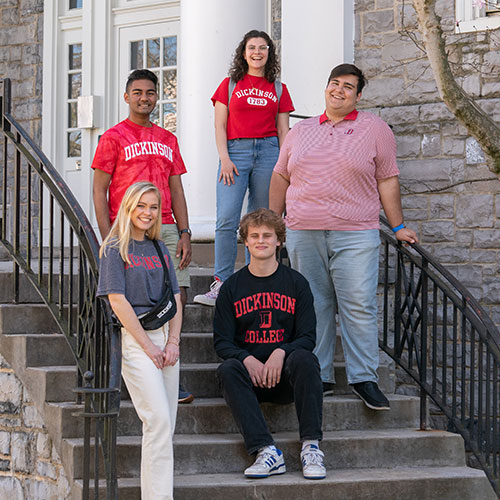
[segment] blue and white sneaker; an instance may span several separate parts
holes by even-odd
[[[284,460],[283,453],[278,449],[273,449],[266,446],[258,452],[256,459],[253,465],[247,468],[244,472],[245,477],[254,479],[261,478],[265,478],[277,474],[282,474],[286,472],[286,468]]]
[[[303,474],[304,478],[309,479],[324,479],[326,476],[326,469],[324,465],[323,460],[324,455],[322,451],[315,445],[312,444],[305,447],[301,452],[301,459]]]

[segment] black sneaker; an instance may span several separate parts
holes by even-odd
[[[380,390],[376,382],[368,381],[367,382],[363,382],[352,385],[352,391],[363,400],[366,406],[371,409],[376,410],[390,410],[390,405],[388,400],[384,394]]]
[[[323,387],[323,396],[331,396],[334,394],[334,390],[335,384],[333,383],[328,382],[324,382],[322,383]]]
[[[194,396],[189,392],[183,389],[181,385],[179,385],[178,399],[178,403],[183,404],[190,403],[194,400]]]

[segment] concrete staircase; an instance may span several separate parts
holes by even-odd
[[[388,394],[391,404],[390,412],[372,412],[362,402],[351,394],[346,382],[342,362],[338,358],[336,395],[324,399],[324,439],[321,445],[328,471],[327,478],[321,481],[308,481],[302,478],[298,457],[300,449],[297,420],[293,406],[262,405],[278,445],[284,452],[288,471],[285,475],[261,480],[245,480],[241,471],[253,461],[246,454],[241,437],[222,398],[214,376],[218,360],[212,348],[212,309],[190,303],[187,307],[181,346],[181,379],[184,386],[195,394],[196,400],[192,404],[179,406],[175,440],[175,500],[291,499],[422,500],[428,499],[451,500],[492,500],[496,498],[483,472],[465,466],[464,445],[461,436],[440,431],[418,431],[419,402],[416,398],[394,394],[393,371],[386,365],[380,367],[381,386]],[[26,386],[43,416],[73,487],[74,499],[81,498],[81,474],[83,458],[83,420],[72,415],[79,407],[72,402],[76,371],[67,342],[57,331],[45,308],[39,304],[12,305],[3,303],[0,307],[0,351]],[[140,500],[139,472],[141,424],[124,390],[119,422],[117,451],[120,500]],[[211,281],[211,272],[194,267],[189,302],[194,294],[207,289]],[[34,294],[24,286],[22,295],[26,301],[36,301]],[[8,273],[1,273],[0,284],[9,282]]]

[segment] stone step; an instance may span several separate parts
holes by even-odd
[[[180,357],[182,363],[217,363],[222,360],[216,355],[213,345],[213,336],[212,332],[208,333],[182,333],[180,349]],[[336,339],[335,358],[336,361],[344,361],[340,335],[337,335]]]
[[[180,374],[181,385],[192,393],[196,397],[206,398],[219,397],[222,395],[216,376],[216,370],[219,363],[182,363]],[[337,362],[334,367],[336,380],[334,394],[351,394],[352,391],[348,384],[345,369],[345,363],[341,362]],[[394,393],[394,376],[392,368],[386,365],[380,365],[378,370],[379,378],[379,385],[382,391],[386,393]]]
[[[50,333],[51,334],[60,332],[48,308],[42,304],[0,304],[0,331],[3,334],[42,334]]]
[[[348,468],[378,468],[434,466],[439,467],[446,466],[461,467],[465,465],[464,445],[461,436],[443,431],[421,431],[406,429],[390,429],[342,431],[325,432],[320,446],[325,454],[325,466],[330,470]],[[247,454],[240,434],[178,435],[174,436],[174,472],[179,475],[198,474],[218,474],[242,471],[251,464],[252,458]],[[117,441],[117,477],[138,477],[139,471],[141,436],[118,436]],[[276,444],[283,451],[287,466],[287,470],[294,471],[300,470],[299,452],[300,444],[297,432],[280,432],[274,434]],[[70,466],[70,473],[76,478],[81,478],[83,459],[83,439],[68,439],[63,442],[63,457]]]
[[[200,500],[210,498],[210,500],[249,499],[284,500],[325,499],[356,500],[495,500],[496,496],[483,472],[465,467],[400,467],[393,469],[342,469],[329,472],[324,480],[312,481],[304,479],[301,472],[292,472],[262,480],[246,480],[241,473],[227,474],[197,474],[193,476],[177,476],[174,481],[175,500]],[[119,496],[131,500],[140,498],[137,491],[134,496]],[[127,491],[134,487],[129,481]]]
[[[71,365],[76,361],[66,338],[61,334],[4,334],[0,336],[0,349],[4,356],[11,361],[14,366],[35,367],[40,366],[49,366],[58,364],[67,365]]]
[[[389,395],[391,411],[376,412],[368,409],[355,395],[350,396],[330,396],[325,398],[323,405],[323,431],[329,431],[363,429],[383,429],[403,427],[419,427],[418,413],[419,398],[397,395]],[[192,403],[178,406],[177,424],[175,434],[184,434],[237,433],[238,429],[228,407],[222,398],[211,398],[209,399],[197,399]],[[49,402],[47,411],[51,421],[59,423],[62,438],[75,438],[83,435],[83,419],[72,414],[83,411],[83,406],[70,402]],[[294,404],[278,405],[263,402],[262,409],[271,432],[288,431],[298,432],[298,424]],[[118,422],[118,435],[127,436],[142,435],[142,425],[130,400],[122,400]]]
[[[465,467],[399,467],[394,469],[340,469],[333,472],[327,472],[327,477],[320,481],[307,481],[299,471],[259,480],[249,480],[244,478],[242,473],[220,474],[203,474],[176,476],[174,480],[174,495],[176,500],[231,500],[236,499],[247,500],[259,498],[269,500],[301,500],[308,499],[371,500],[491,500],[497,499],[484,473],[478,470]],[[118,483],[120,500],[140,500],[140,478],[119,478]],[[76,483],[76,498],[81,499],[82,483],[79,479]],[[105,483],[100,481],[100,499],[105,497]],[[92,487],[91,498],[95,494]]]
[[[381,429],[404,427],[413,427],[418,428],[419,424],[418,412],[420,399],[401,395],[388,394],[392,410],[379,412],[368,409],[362,401],[354,395],[325,397],[323,403],[323,431]],[[197,399],[189,405],[179,405],[176,429],[176,434],[237,433],[238,430],[230,411],[222,397],[212,399]],[[294,404],[281,405],[264,402],[261,406],[271,432],[288,431],[298,432],[298,421],[296,416]]]
[[[37,401],[52,402],[65,402],[75,400],[75,395],[72,390],[77,386],[77,370],[76,366],[66,366],[52,366],[30,367],[25,370],[25,378],[29,388],[37,388],[37,394],[33,394],[33,398]]]
[[[214,308],[212,307],[204,306],[196,304],[187,304],[185,310],[182,329],[183,332],[193,333],[197,332],[206,333],[213,333],[213,320]]]

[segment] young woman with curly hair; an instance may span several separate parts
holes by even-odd
[[[215,237],[215,280],[206,294],[195,296],[194,301],[202,304],[214,306],[220,286],[234,271],[237,249],[237,230],[245,195],[248,189],[248,212],[268,206],[268,193],[271,174],[279,154],[279,148],[289,130],[289,114],[294,108],[286,86],[276,79],[280,69],[273,41],[264,31],[252,30],[245,34],[235,51],[229,74],[218,87],[212,98],[215,110],[215,137],[220,160],[218,169],[216,194],[217,214]]]

